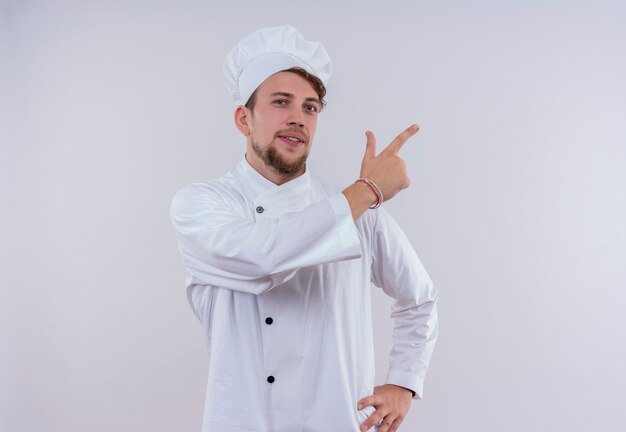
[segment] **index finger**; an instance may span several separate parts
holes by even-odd
[[[406,129],[402,132],[385,148],[384,152],[390,152],[395,155],[399,152],[402,147],[406,142],[410,138],[414,135],[419,131],[419,127],[417,124],[413,124]]]
[[[365,397],[358,401],[357,409],[360,410],[364,409],[366,407],[371,406],[375,406],[378,402],[376,395],[370,395]]]

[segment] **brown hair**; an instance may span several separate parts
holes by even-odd
[[[298,67],[294,67],[281,71],[284,72],[289,72],[294,73],[300,76],[306,80],[310,83],[317,94],[320,101],[322,105],[320,112],[326,105],[326,101],[323,99],[326,94],[326,89],[323,83],[319,78],[302,68]],[[257,87],[250,97],[245,105],[247,109],[253,110],[256,102],[256,95]]]

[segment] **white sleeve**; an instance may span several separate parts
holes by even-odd
[[[393,321],[393,343],[386,383],[402,386],[415,392],[414,398],[419,399],[423,397],[423,386],[426,373],[437,337],[438,332],[436,307],[438,292],[406,236],[390,215],[382,208],[377,210],[373,242],[372,278],[375,285],[382,288],[384,292],[395,300],[391,309],[391,317]]]
[[[223,287],[255,294],[260,294],[290,279],[299,268],[361,257],[360,241],[346,197],[341,193],[311,205],[301,211],[283,214],[273,218],[263,218],[253,221],[232,210],[218,193],[209,188],[199,188],[191,185],[181,189],[175,196],[172,202],[170,214],[179,242],[179,247],[187,274],[187,284],[196,283]]]

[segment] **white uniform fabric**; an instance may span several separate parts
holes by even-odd
[[[262,176],[244,160],[222,178],[185,186],[175,195],[171,208],[171,217],[177,233],[186,275],[187,294],[191,305],[205,329],[208,342],[209,364],[203,431],[298,432],[353,432],[375,410],[372,406],[358,412],[357,401],[373,392],[375,370],[372,331],[370,286],[372,282],[395,299],[391,313],[394,322],[393,343],[386,382],[412,389],[421,399],[424,379],[437,335],[436,289],[405,235],[384,209],[368,211],[354,223],[346,198],[338,188],[326,184],[308,172],[279,187]]]

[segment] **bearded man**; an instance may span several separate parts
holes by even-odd
[[[413,124],[377,155],[375,137],[369,130],[360,175],[348,188],[340,189],[312,175],[305,164],[314,139],[319,114],[325,106],[325,86],[330,74],[330,59],[322,44],[305,40],[293,26],[262,28],[243,39],[227,56],[224,69],[235,105],[234,122],[246,141],[245,158],[223,177],[185,186],[175,196],[170,209],[186,274],[187,295],[206,333],[209,353],[208,382],[202,431],[301,432],[376,430],[383,432],[396,431],[407,414],[412,399],[422,398],[423,382],[437,336],[437,290],[403,232],[381,205],[409,185],[404,162],[397,155],[403,145],[419,128]],[[394,299],[391,316],[394,321],[393,344],[385,383],[374,387],[374,354],[370,288],[373,283]]]

